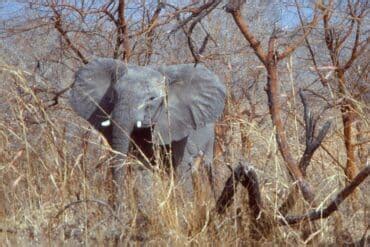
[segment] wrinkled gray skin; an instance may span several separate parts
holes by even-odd
[[[118,60],[103,58],[98,58],[78,70],[75,77],[75,83],[71,91],[70,100],[73,109],[81,116],[86,119],[98,130],[104,135],[112,147],[112,148],[124,155],[117,155],[116,160],[117,165],[113,173],[115,181],[119,192],[122,185],[122,166],[124,156],[134,141],[149,159],[153,156],[152,149],[152,143],[163,145],[171,145],[174,164],[178,177],[185,177],[190,175],[189,173],[193,159],[201,150],[204,154],[206,164],[211,164],[213,157],[214,131],[214,123],[223,111],[226,92],[225,86],[216,75],[201,65],[185,64],[155,67],[143,67],[124,64]],[[102,126],[108,118],[112,123],[108,126]]]

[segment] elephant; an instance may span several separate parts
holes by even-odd
[[[113,170],[113,179],[119,191],[123,181],[122,164],[130,146],[133,146],[150,161],[153,157],[153,145],[158,145],[165,148],[170,148],[172,153],[172,160],[175,172],[180,178],[189,173],[193,159],[201,151],[204,155],[204,163],[209,168],[213,160],[214,130],[215,123],[222,113],[224,108],[226,93],[226,88],[223,82],[212,72],[203,65],[186,64],[151,66],[139,66],[123,63],[122,61],[108,58],[96,58],[76,71],[69,99],[73,109],[104,135],[113,150],[117,151],[115,159],[117,163]]]

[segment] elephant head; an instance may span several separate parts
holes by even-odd
[[[153,142],[160,144],[169,144],[174,141],[178,141],[188,136],[192,131],[214,122],[222,114],[226,92],[224,85],[215,74],[202,65],[195,66],[190,64],[154,67],[143,67],[124,64],[118,60],[99,58],[89,63],[77,71],[75,78],[75,83],[72,89],[70,100],[73,109],[81,116],[89,121],[93,126],[104,134],[114,149],[123,153],[127,153],[130,140],[130,136],[135,130],[149,128],[153,130]]]

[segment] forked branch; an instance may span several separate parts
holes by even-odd
[[[331,125],[331,121],[326,121],[325,123],[319,131],[317,137],[315,137],[315,132],[317,124],[317,120],[311,112],[308,106],[307,101],[303,93],[300,89],[299,93],[304,109],[304,114],[306,141],[306,145],[304,153],[301,158],[299,163],[299,167],[305,177],[306,175],[306,170],[310,163],[312,157],[314,153],[321,144],[325,136],[326,136]]]
[[[329,130],[331,125],[331,121],[326,121],[319,131],[318,135],[315,138],[315,135],[318,118],[316,115],[316,118],[309,108],[307,101],[303,93],[300,89],[299,93],[304,109],[304,114],[305,130],[306,140],[305,149],[303,155],[302,155],[298,164],[298,167],[304,177],[306,177],[307,168],[310,164],[313,155],[322,142]],[[288,195],[286,199],[279,208],[279,210],[282,215],[286,215],[290,209],[294,206],[299,195],[296,184],[291,190]]]
[[[223,214],[230,205],[232,204],[237,188],[239,182],[247,189],[249,198],[249,207],[254,218],[258,217],[261,211],[262,203],[257,175],[253,168],[244,163],[240,162],[236,169],[233,170],[233,172],[226,182],[223,190],[221,195],[217,201],[216,206],[216,210],[219,214]]]
[[[180,29],[184,29],[184,28],[188,23],[192,22],[192,25],[197,25],[195,24],[199,22],[221,3],[221,0],[209,0],[204,4],[198,7],[199,8],[194,7],[190,8],[186,7],[182,10],[188,9],[190,11],[191,9],[192,14],[183,20],[178,24],[176,28],[171,31],[170,34],[172,34],[176,32]]]
[[[209,36],[210,36],[208,32],[203,42],[201,47],[198,49],[195,44],[193,40],[192,36],[194,29],[201,21],[203,19],[215,9],[221,2],[221,0],[211,0],[206,3],[198,8],[191,16],[182,21],[176,29],[170,32],[172,33],[176,32],[179,28],[181,28],[186,36],[187,36],[187,42],[195,64],[199,63],[201,60],[201,54],[205,49],[206,46],[208,42]],[[189,27],[187,31],[184,25],[188,23],[191,22]]]
[[[263,49],[261,45],[261,43],[253,34],[250,30],[248,25],[243,18],[240,9],[241,6],[243,1],[231,1],[225,6],[225,10],[231,14],[236,24],[240,30],[245,39],[247,40],[255,52],[255,53],[262,63],[266,66],[267,64],[267,55]],[[238,2],[239,3],[234,3],[234,2]]]
[[[72,41],[69,37],[66,30],[64,30],[62,23],[62,15],[58,11],[54,3],[53,2],[50,6],[54,14],[54,25],[55,29],[59,32],[62,38],[67,43],[68,47],[69,48],[79,57],[84,64],[86,64],[89,62],[88,61],[84,55],[82,53]]]

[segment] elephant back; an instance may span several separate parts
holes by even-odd
[[[93,115],[110,113],[111,109],[110,109],[113,104],[113,86],[118,79],[123,76],[126,70],[126,66],[121,61],[107,58],[99,58],[90,62],[78,70],[75,75],[74,85],[71,90],[70,97],[70,102],[74,110],[81,116],[86,119],[97,118]]]

